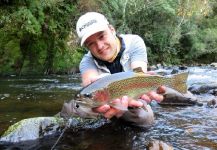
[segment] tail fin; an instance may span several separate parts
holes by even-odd
[[[187,86],[186,82],[188,77],[188,72],[182,72],[184,73],[180,73],[173,76],[172,83],[172,88],[173,88],[179,92],[184,94],[185,93],[187,92]]]

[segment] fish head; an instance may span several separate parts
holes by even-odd
[[[93,111],[89,104],[82,101],[71,100],[70,102],[66,103],[64,103],[61,111],[60,114],[63,118],[77,117],[86,118],[98,118],[96,117],[100,115],[99,114]]]
[[[100,104],[104,104],[109,101],[110,97],[109,91],[106,89],[100,89],[102,90],[97,90],[91,93],[83,92],[82,91],[78,93],[75,95],[75,99],[81,101],[85,101],[85,102],[90,104],[91,102],[95,108],[96,107],[100,105]]]
[[[80,92],[76,94],[74,99],[67,103],[64,103],[62,109],[60,113],[61,116],[65,118],[75,117],[88,118],[96,118],[100,114],[93,111],[93,108],[98,107],[106,103],[108,98],[108,93],[103,90],[100,90],[95,92],[89,93],[84,93]]]
[[[74,99],[78,101],[89,101],[93,100],[93,96],[92,93],[82,93],[78,92],[80,93],[75,94],[75,98]]]

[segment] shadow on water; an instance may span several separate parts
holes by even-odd
[[[177,150],[212,150],[217,149],[217,108],[208,108],[205,106],[191,106],[183,107],[161,106],[155,103],[152,103],[152,107],[155,114],[155,124],[148,130],[132,127],[125,126],[120,124],[108,123],[98,128],[80,130],[76,132],[70,129],[66,130],[63,136],[54,149],[63,150],[67,149],[80,150],[145,150],[147,143],[151,140],[160,140],[170,144]],[[52,116],[59,112],[64,101],[70,100],[78,89],[80,89],[80,81],[78,77],[60,76],[54,76],[50,77],[20,78],[13,77],[0,79],[0,131],[1,135],[8,127],[10,125],[22,119],[31,117],[46,116]],[[49,149],[53,146],[60,134],[58,133],[35,141],[30,141],[14,144],[5,144],[0,146],[0,149]],[[216,82],[217,74],[217,70],[206,69],[202,68],[189,68],[190,75],[188,81],[188,86],[205,84]],[[200,98],[203,98],[201,102],[205,105],[208,100],[212,99],[213,95],[207,94],[202,95],[196,95]]]

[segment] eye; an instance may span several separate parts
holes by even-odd
[[[92,98],[92,94],[88,93],[86,93],[85,92],[84,97],[91,98]]]
[[[91,43],[87,43],[86,46],[88,48],[90,48],[93,44],[93,42],[89,42]]]
[[[102,40],[104,39],[104,34],[103,34],[99,36],[99,39]]]
[[[77,104],[74,106],[77,108],[79,108],[79,105]]]

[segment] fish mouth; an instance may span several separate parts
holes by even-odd
[[[92,99],[88,98],[82,98],[75,100],[73,105],[74,105],[75,108],[78,108],[79,104],[80,105],[92,108],[93,107],[95,106],[95,103]]]

